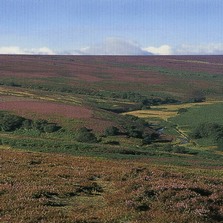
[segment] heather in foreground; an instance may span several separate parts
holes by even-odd
[[[37,222],[78,223],[123,222],[175,222],[179,223],[188,222],[223,222],[223,193],[222,189],[223,185],[222,170],[214,170],[197,168],[165,166],[152,164],[146,159],[133,161],[127,160],[122,161],[93,158],[75,157],[59,154],[48,154],[29,152],[17,151],[5,148],[1,148],[1,156],[0,195],[1,199],[0,214],[0,218],[1,222],[26,222],[33,223]]]

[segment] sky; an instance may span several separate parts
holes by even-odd
[[[223,54],[223,0],[0,0],[0,54],[60,54],[83,55],[185,55]]]

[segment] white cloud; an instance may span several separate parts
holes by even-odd
[[[36,55],[34,54],[43,55],[52,55],[56,54],[63,55],[150,55],[152,54],[147,51],[142,49],[137,43],[132,41],[119,38],[111,37],[100,43],[95,45],[94,45],[75,50],[71,50],[56,52],[46,47],[38,48],[30,48],[32,49],[21,48],[17,46],[0,47],[0,54],[21,54]]]
[[[163,45],[159,47],[155,47],[149,46],[151,47],[144,48],[144,50],[156,55],[171,55],[173,54],[173,50],[171,46],[167,45]]]
[[[90,55],[150,55],[152,54],[147,51],[143,50],[137,43],[132,41],[119,38],[111,37],[109,38],[108,38],[103,42],[99,44],[88,47],[83,48],[78,51],[76,51],[77,54]]]
[[[196,45],[188,44],[182,44],[177,47],[173,47],[169,45],[163,45],[156,47],[151,46],[143,48],[137,43],[132,41],[113,37],[111,37],[106,39],[106,40],[99,44],[90,46],[75,50],[60,51],[53,51],[47,47],[35,48],[23,48],[16,46],[0,46],[0,54],[16,54],[39,55],[56,55],[54,54],[63,55],[223,55],[223,43],[213,43]]]
[[[55,53],[54,51],[46,47],[37,48],[25,49],[21,48],[17,46],[8,46],[6,47],[0,47],[0,54],[26,54],[30,55],[34,54],[43,55],[54,55]]]
[[[46,47],[41,47],[43,48],[38,48],[36,49],[34,48],[26,51],[30,54],[35,54],[48,55],[52,55],[56,54],[54,51]]]
[[[179,45],[179,46],[174,48],[169,45],[163,45],[159,47],[152,47],[154,46],[147,47],[142,49],[149,52],[150,52],[155,55],[222,55],[223,53],[223,43],[211,43],[207,44],[202,44],[198,45],[186,44]]]
[[[180,55],[222,55],[223,53],[223,43],[210,43],[208,44],[192,45],[188,44],[184,44],[179,47],[175,49],[175,54]]]
[[[19,47],[13,46],[9,46],[11,47],[0,47],[0,54],[23,54],[23,52]]]

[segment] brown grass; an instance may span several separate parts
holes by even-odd
[[[173,117],[177,115],[177,112],[176,111],[156,110],[137,110],[139,111],[135,111],[124,113],[127,114],[139,117],[140,118],[157,118],[161,119],[166,120],[169,118]]]

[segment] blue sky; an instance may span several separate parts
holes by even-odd
[[[54,54],[112,54],[145,55],[150,53],[157,54],[223,54],[223,0],[0,0],[0,53]]]

